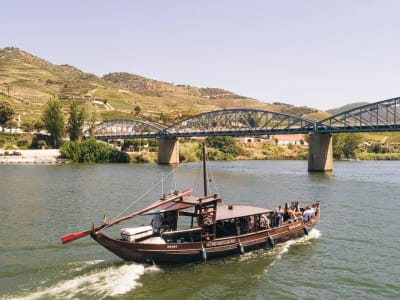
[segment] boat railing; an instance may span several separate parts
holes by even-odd
[[[198,227],[194,227],[196,228],[191,228],[182,230],[172,231],[167,231],[162,233],[161,236],[167,243],[173,243],[194,242],[199,242],[201,239],[201,232],[202,228]]]

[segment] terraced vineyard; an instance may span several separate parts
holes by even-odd
[[[235,108],[249,108],[282,112],[287,111],[296,111],[301,114],[313,113],[313,118],[319,118],[315,109],[305,108],[298,110],[293,110],[293,106],[280,103],[276,104],[270,104],[246,97],[218,88],[200,88],[187,85],[177,85],[145,78],[141,76],[127,73],[110,73],[101,78],[92,74],[86,73],[70,65],[56,65],[16,48],[9,47],[0,49],[0,101],[6,101],[11,103],[16,112],[21,116],[22,122],[33,122],[40,119],[45,103],[54,96],[61,100],[66,114],[71,99],[76,99],[87,105],[89,110],[96,111],[99,121],[118,118],[140,118],[168,124],[182,118],[208,111]],[[140,113],[134,111],[138,106]]]

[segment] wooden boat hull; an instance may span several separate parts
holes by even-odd
[[[308,230],[314,227],[315,223],[319,220],[320,212],[314,217],[308,222],[299,221],[281,226],[277,228],[266,229],[237,236],[233,236],[221,238],[217,238],[213,240],[198,242],[155,244],[140,242],[130,242],[111,238],[105,235],[100,231],[92,233],[91,237],[102,246],[126,261],[134,261],[139,263],[174,264],[192,262],[218,258],[250,251],[261,248],[271,248],[276,244],[308,234]]]

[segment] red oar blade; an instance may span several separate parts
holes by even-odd
[[[81,232],[77,233],[70,233],[65,235],[61,237],[62,244],[65,244],[73,241],[83,237],[89,234],[91,232]]]
[[[65,244],[86,236],[92,232],[95,232],[101,229],[107,225],[108,224],[104,224],[97,227],[93,227],[92,229],[80,232],[74,233],[70,233],[65,235],[61,237],[61,240],[62,244]]]

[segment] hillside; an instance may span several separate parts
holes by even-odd
[[[354,109],[361,106],[366,105],[369,103],[367,102],[355,102],[357,103],[353,103],[342,106],[341,107],[327,110],[327,112],[333,115],[339,114],[346,111]]]
[[[177,85],[145,78],[141,76],[127,73],[111,73],[100,78],[92,74],[86,73],[70,65],[56,65],[17,48],[7,47],[0,50],[0,100],[9,102],[21,117],[23,122],[34,122],[40,118],[45,104],[50,98],[57,97],[61,100],[66,112],[71,99],[78,99],[87,105],[89,110],[96,111],[99,120],[122,118],[143,118],[159,122],[170,123],[184,117],[208,111],[235,108],[250,108],[289,113],[310,118],[321,119],[320,112],[314,109],[305,107],[299,108],[283,103],[268,104],[255,99],[247,98],[219,88],[200,88],[187,85]],[[140,113],[134,113],[138,106]]]

